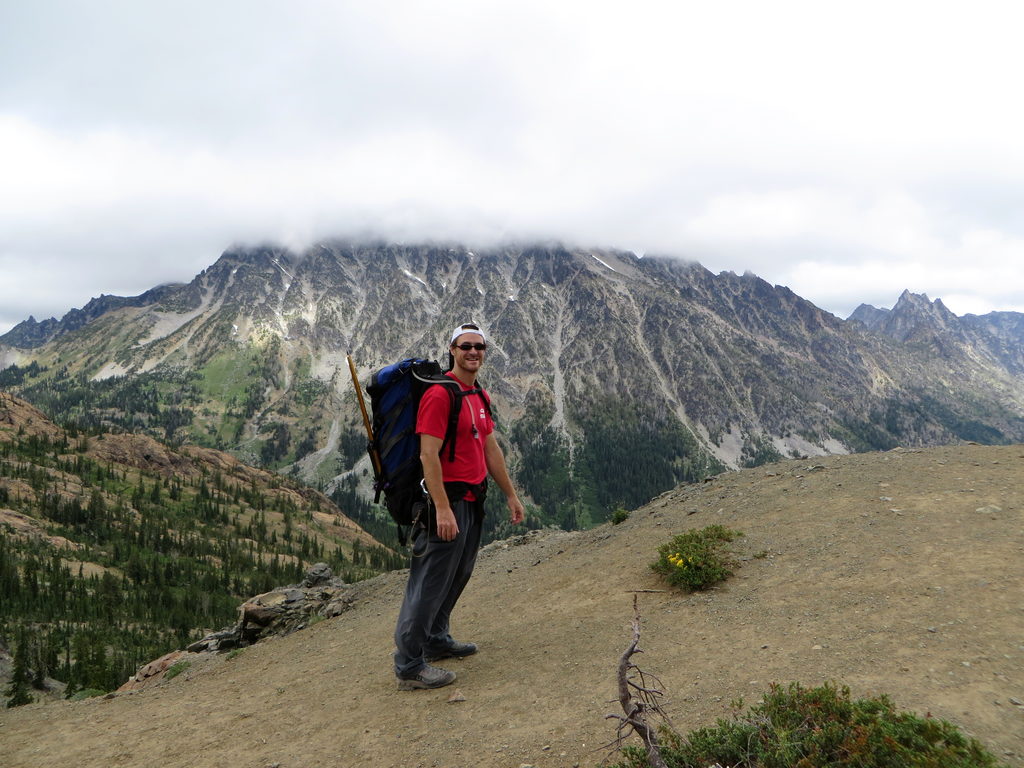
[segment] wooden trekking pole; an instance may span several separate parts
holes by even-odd
[[[367,447],[373,466],[375,478],[379,479],[382,474],[381,460],[374,443],[374,438],[372,426],[358,378],[354,362],[350,354],[347,357],[349,367],[369,442]]]

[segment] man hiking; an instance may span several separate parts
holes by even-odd
[[[462,394],[452,398],[446,385],[434,384],[422,395],[415,429],[420,438],[420,455],[426,488],[431,500],[427,524],[415,527],[409,580],[395,630],[394,666],[400,691],[447,686],[456,679],[456,673],[433,666],[427,662],[450,657],[462,658],[478,652],[475,643],[454,641],[449,630],[450,615],[474,569],[479,546],[488,473],[505,495],[512,524],[520,524],[525,512],[511,482],[502,451],[494,435],[488,394],[476,385],[477,374],[484,361],[487,345],[483,331],[473,323],[459,325],[452,333],[449,346],[450,370],[445,374],[459,383]],[[455,407],[461,407],[454,439],[454,451],[444,442],[453,400]]]

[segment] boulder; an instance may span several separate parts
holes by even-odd
[[[163,656],[142,666],[137,673],[117,689],[118,693],[143,689],[154,684],[163,678],[167,670],[186,655],[185,651],[177,650]]]
[[[234,627],[211,633],[187,647],[190,652],[219,651],[251,645],[264,638],[275,635],[285,635],[308,626],[314,618],[331,618],[349,610],[355,598],[349,593],[350,585],[334,577],[329,565],[318,562],[307,574],[300,584],[278,588],[249,599],[239,607],[239,622]]]

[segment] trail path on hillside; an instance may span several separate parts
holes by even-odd
[[[712,724],[738,696],[755,703],[770,682],[847,683],[856,697],[888,692],[900,707],[949,719],[980,739],[1009,766],[1024,766],[1024,575],[1024,448],[967,446],[785,461],[666,493],[620,524],[577,534],[554,532],[528,535],[486,548],[453,622],[456,636],[480,644],[479,655],[450,664],[460,677],[451,688],[411,693],[397,692],[390,667],[391,637],[404,583],[404,573],[389,574],[355,587],[360,597],[352,611],[289,636],[261,643],[233,658],[217,657],[149,690],[75,703],[37,704],[0,712],[0,763],[8,768],[140,766],[147,768],[312,768],[316,766],[432,767],[597,765],[614,733],[615,663],[630,639],[633,595],[640,592],[643,654],[636,661],[665,682],[673,722],[681,731]],[[734,548],[742,563],[735,577],[714,591],[690,595],[668,590],[648,567],[658,547],[674,533],[717,523],[745,532]],[[448,702],[457,690],[465,700]]]

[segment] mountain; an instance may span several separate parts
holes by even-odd
[[[459,677],[451,688],[410,693],[396,690],[389,653],[406,574],[388,573],[351,587],[352,609],[302,630],[231,654],[189,654],[178,663],[181,674],[151,688],[111,697],[0,710],[5,768],[144,766],[187,768],[198,766],[522,766],[598,766],[617,733],[616,664],[632,640],[633,599],[639,601],[641,654],[632,658],[663,693],[673,726],[684,733],[731,717],[734,701],[753,706],[772,683],[847,684],[855,698],[888,694],[897,708],[950,721],[985,744],[1007,768],[1024,768],[1024,722],[1020,588],[1024,575],[1021,511],[1024,507],[1024,451],[1021,446],[954,446],[786,461],[718,476],[713,481],[676,488],[631,513],[627,521],[582,532],[536,531],[482,549],[475,574],[452,617],[456,638],[478,642],[479,654],[449,663]],[[737,530],[735,575],[710,591],[688,594],[671,588],[648,566],[674,535],[715,524]]]
[[[961,318],[949,311],[938,298],[932,303],[926,295],[917,295],[905,290],[892,310],[879,309],[865,304],[860,305],[849,318],[870,329],[907,344],[942,355],[967,357],[976,356],[980,365],[1001,367],[1016,376],[1024,375],[1024,314],[1011,312],[995,312],[981,316],[969,314]]]
[[[315,562],[326,561],[350,583],[398,565],[402,561],[349,518],[327,497],[290,479],[243,464],[229,454],[198,446],[169,447],[145,435],[85,432],[59,427],[28,402],[0,391],[0,646],[24,647],[22,658],[31,658],[37,687],[64,682],[73,689],[115,689],[141,663],[234,621],[239,599],[300,578]]]
[[[473,250],[460,246],[325,241],[299,254],[275,246],[230,249],[187,285],[168,286],[119,303],[106,296],[106,309],[81,326],[71,322],[37,346],[17,348],[18,363],[0,372],[0,384],[80,428],[114,425],[177,441],[213,447],[326,487],[351,506],[368,494],[366,440],[344,357],[351,351],[364,382],[375,368],[410,355],[443,358],[449,329],[469,318],[481,323],[491,342],[484,378],[494,401],[514,475],[530,501],[535,522],[575,528],[606,519],[614,508],[635,506],[676,483],[792,455],[815,455],[971,440],[993,444],[1024,439],[1024,388],[1017,320],[1013,316],[960,319],[938,304],[906,294],[893,311],[859,312],[868,322],[842,321],[781,286],[773,286],[752,274],[712,273],[694,262],[615,251],[536,245]],[[0,340],[8,345],[30,335],[21,325]],[[490,538],[509,533],[492,514]]]
[[[122,297],[105,295],[92,299],[81,309],[73,309],[58,321],[53,317],[38,323],[32,316],[12,329],[1,338],[5,344],[13,347],[32,348],[40,346],[56,337],[76,330],[107,313],[125,307],[142,307],[166,300],[171,300],[181,286],[166,285],[157,287],[135,297]]]

